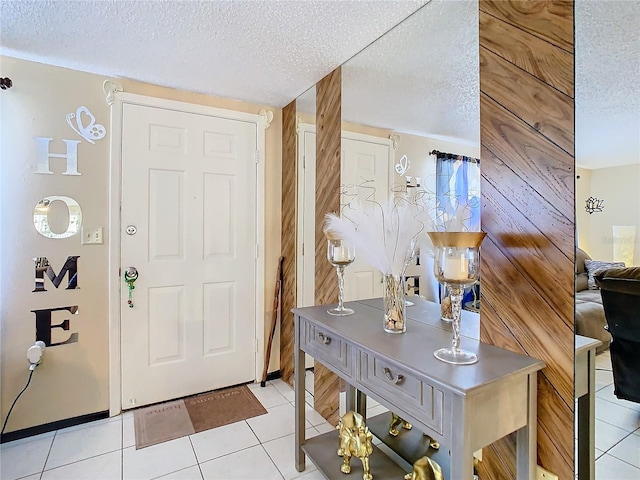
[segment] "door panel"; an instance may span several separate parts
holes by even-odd
[[[256,124],[231,119],[124,103],[123,107],[121,249],[122,267],[135,266],[139,273],[133,292],[133,308],[127,308],[128,288],[123,284],[121,316],[122,402],[125,409],[254,380],[255,374],[256,264]],[[130,224],[138,230],[133,236],[125,233]]]

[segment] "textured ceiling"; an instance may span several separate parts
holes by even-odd
[[[345,121],[419,135],[453,140],[472,145],[479,145],[479,102],[478,5],[476,0],[459,1],[433,0],[347,62],[342,67],[342,117]],[[304,113],[313,113],[315,109],[315,92],[313,88],[300,97],[297,105]]]
[[[1,54],[116,77],[125,77],[154,84],[252,102],[282,107],[338,66],[424,4],[428,0],[338,1],[301,0],[159,1],[46,1],[30,2],[1,0],[0,5],[1,30],[0,34]]]
[[[411,14],[416,13],[343,66],[343,119],[405,132],[452,138],[476,145],[479,137],[477,0],[363,0],[219,0],[207,2],[183,1],[45,1],[33,2],[1,0],[0,5],[0,54],[116,77],[123,77],[186,90],[281,107]],[[576,158],[578,166],[594,168],[640,162],[640,0],[579,0],[575,2]]]
[[[479,128],[478,7],[475,1],[452,1],[434,0],[343,66],[343,119],[420,135],[454,138],[475,145],[479,145]]]
[[[575,12],[575,68],[576,84],[575,91],[576,159],[578,166],[594,169],[615,165],[640,163],[640,0],[598,1],[576,1]]]

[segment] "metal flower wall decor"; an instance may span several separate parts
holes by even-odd
[[[590,197],[586,200],[586,204],[585,209],[589,214],[592,214],[596,212],[602,212],[604,208],[604,200],[601,200],[595,197]]]

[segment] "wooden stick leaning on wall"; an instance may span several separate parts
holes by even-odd
[[[265,387],[271,353],[272,344],[277,323],[281,309],[282,286],[283,274],[283,264],[284,258],[282,255],[279,259],[276,280],[272,318],[268,340],[265,352],[265,362],[261,382],[261,387]]]

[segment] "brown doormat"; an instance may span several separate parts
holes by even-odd
[[[134,418],[136,449],[139,449],[195,433],[195,431],[189,416],[187,409],[183,400],[178,400],[170,402],[154,405],[140,409],[134,411]]]
[[[267,411],[246,386],[229,388],[183,399],[195,430],[195,432],[199,432],[228,424],[267,413]]]
[[[136,449],[142,448],[213,428],[225,425],[267,413],[262,405],[245,385],[242,385],[195,396],[142,408],[134,411],[134,417]]]

